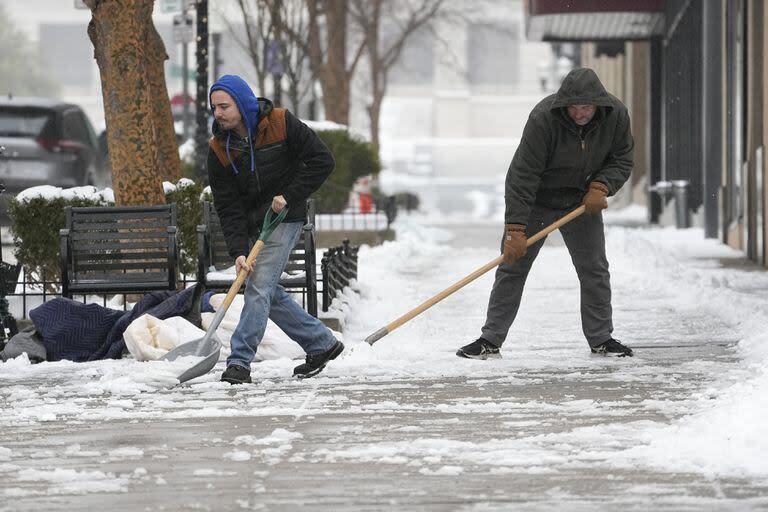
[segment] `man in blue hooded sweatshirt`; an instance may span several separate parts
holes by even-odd
[[[299,238],[306,216],[306,200],[326,179],[334,168],[334,160],[329,150],[310,128],[285,109],[273,107],[272,101],[257,97],[241,77],[225,74],[210,88],[210,102],[214,117],[213,136],[210,140],[207,164],[210,186],[229,252],[235,262],[236,270],[246,269],[251,272],[246,282],[244,307],[238,324],[231,338],[231,354],[220,380],[234,384],[251,383],[250,366],[265,332],[268,317],[272,319],[286,334],[303,348],[307,355],[305,363],[294,368],[294,376],[302,378],[316,375],[345,348],[323,323],[310,315],[291,298],[278,282],[293,247]],[[248,269],[246,261],[251,241],[255,239],[269,208],[278,213],[288,206],[288,213],[272,234],[262,250],[256,263]]]

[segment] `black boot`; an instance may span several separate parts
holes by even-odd
[[[457,351],[456,355],[460,357],[483,360],[490,359],[501,359],[500,349],[482,337],[467,345],[462,347]]]
[[[344,346],[341,342],[337,341],[331,348],[324,352],[319,354],[311,355],[306,355],[306,362],[294,368],[293,376],[299,378],[308,378],[316,375],[321,372],[329,361],[336,358],[344,350]]]
[[[220,380],[223,382],[227,382],[231,384],[238,384],[251,383],[250,371],[249,369],[239,365],[229,365],[223,373]]]
[[[618,340],[612,338],[595,347],[591,347],[591,352],[605,356],[624,357],[633,357],[633,352],[631,348],[623,344]]]

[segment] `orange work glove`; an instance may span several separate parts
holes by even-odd
[[[511,265],[524,256],[527,250],[527,241],[525,233],[525,226],[520,224],[505,224],[505,233],[503,247],[503,256],[504,262]]]
[[[585,207],[585,212],[591,214],[596,214],[608,207],[607,201],[608,189],[603,183],[596,181],[591,182],[588,190],[583,199],[583,203]]]

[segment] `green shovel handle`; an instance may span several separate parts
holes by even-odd
[[[270,207],[265,216],[261,230],[260,235],[258,239],[264,242],[270,237],[272,233],[283,220],[284,220],[288,213],[288,207],[286,206],[280,211],[282,212],[276,214]]]

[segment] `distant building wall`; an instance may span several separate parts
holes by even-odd
[[[420,67],[426,70],[418,76],[406,75],[400,65],[394,70],[382,111],[382,157],[385,167],[399,175],[419,177],[426,186],[419,186],[422,204],[449,212],[473,210],[482,197],[493,203],[487,210],[497,215],[503,208],[503,180],[531,109],[558,84],[550,83],[546,90],[542,89],[539,69],[546,63],[552,63],[553,57],[549,43],[527,42],[524,32],[523,1],[487,3],[488,9],[473,9],[464,21],[445,22],[438,27],[438,38],[424,37],[417,41],[406,61],[410,69]],[[413,180],[404,179],[390,186],[404,188],[412,187]]]

